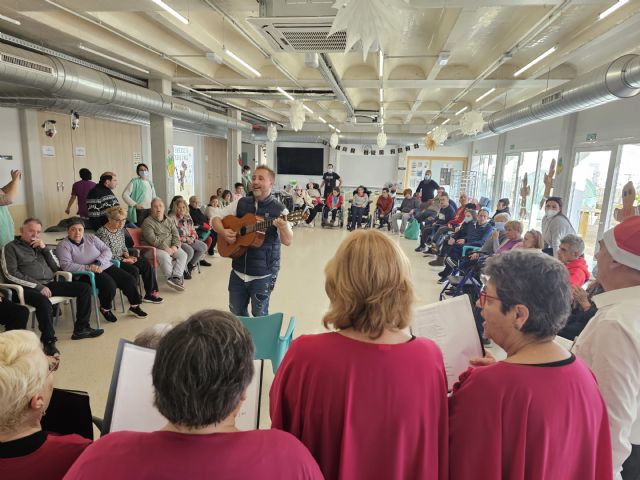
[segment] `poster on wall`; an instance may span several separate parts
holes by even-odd
[[[173,160],[175,168],[174,175],[174,179],[175,195],[181,195],[188,201],[189,197],[194,195],[195,191],[194,164],[194,147],[190,146],[184,146],[174,145],[173,150]]]
[[[408,176],[406,188],[410,188],[414,192],[421,180],[423,180],[425,172],[430,168],[430,161],[422,159],[415,159],[408,156],[408,169],[407,174]]]

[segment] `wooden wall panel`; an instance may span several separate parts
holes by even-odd
[[[205,169],[204,196],[202,200],[206,205],[208,198],[216,192],[217,188],[221,187],[224,189],[229,189],[229,184],[227,164],[227,141],[224,139],[204,137],[204,157],[206,161]]]

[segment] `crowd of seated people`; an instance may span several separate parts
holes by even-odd
[[[254,346],[248,331],[233,314],[205,309],[177,325],[161,325],[138,336],[136,342],[157,350],[152,371],[156,407],[168,421],[163,429],[151,432],[120,431],[105,436],[92,443],[75,435],[60,436],[41,431],[40,421],[47,405],[59,359],[45,356],[32,332],[0,333],[0,471],[10,478],[95,479],[119,477],[145,478],[214,476],[241,478],[325,479],[381,478],[396,480],[411,478],[435,479],[506,478],[515,480],[557,478],[592,480],[613,479],[612,439],[606,405],[594,376],[582,360],[552,340],[565,327],[573,296],[566,266],[550,256],[518,246],[490,258],[483,269],[488,279],[478,300],[488,336],[506,351],[506,359],[498,361],[490,355],[471,360],[471,368],[460,376],[449,397],[442,353],[433,341],[409,334],[414,297],[409,260],[395,241],[374,229],[348,235],[326,267],[325,288],[331,302],[323,320],[330,333],[299,336],[290,346],[272,384],[269,397],[272,429],[239,431],[234,423],[253,375]]]

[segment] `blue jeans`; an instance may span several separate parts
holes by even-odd
[[[245,317],[249,316],[248,309],[249,300],[251,302],[251,314],[255,317],[268,315],[269,301],[271,293],[275,284],[275,276],[271,276],[249,282],[245,282],[232,270],[230,274],[229,285],[229,307],[231,312],[236,315]]]

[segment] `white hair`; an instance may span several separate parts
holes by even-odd
[[[43,389],[49,369],[47,359],[42,350],[40,342],[34,332],[23,330],[13,330],[0,334],[0,433],[8,433],[14,431],[24,420],[28,413],[30,400]]]

